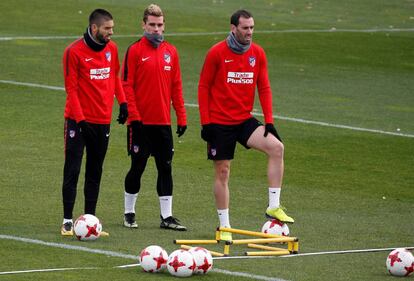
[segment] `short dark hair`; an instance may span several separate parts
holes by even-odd
[[[252,18],[253,16],[249,11],[242,9],[237,11],[231,16],[230,23],[233,25],[238,26],[239,22],[239,18],[242,17],[248,19],[248,18]]]
[[[89,19],[89,25],[95,24],[99,25],[104,21],[114,20],[111,14],[107,11],[103,9],[96,9],[90,14]]]

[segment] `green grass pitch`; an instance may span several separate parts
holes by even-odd
[[[159,207],[155,188],[156,172],[153,160],[148,163],[137,205],[138,230],[123,229],[123,181],[130,164],[126,152],[125,128],[115,122],[118,109],[114,108],[110,145],[105,163],[97,214],[111,237],[87,243],[60,236],[59,229],[62,217],[61,188],[63,161],[63,127],[64,91],[12,84],[6,81],[63,87],[61,60],[64,48],[85,30],[89,13],[99,7],[110,10],[115,18],[115,37],[122,58],[128,46],[141,35],[140,22],[143,10],[150,2],[133,0],[47,1],[2,0],[0,4],[3,14],[0,23],[0,273],[40,269],[83,268],[74,270],[0,274],[0,280],[173,280],[169,273],[145,274],[138,267],[116,268],[121,265],[138,263],[129,257],[150,244],[160,245],[170,253],[177,248],[173,239],[213,239],[217,221],[212,190],[213,173],[211,162],[206,161],[205,144],[201,139],[197,101],[198,76],[208,48],[225,37],[229,29],[229,17],[237,8],[246,8],[253,13],[255,20],[254,40],[264,47],[267,54],[274,101],[275,122],[285,142],[285,176],[281,201],[297,221],[290,229],[291,234],[300,238],[300,253],[414,246],[413,203],[414,172],[414,2],[407,0],[384,1],[365,0],[333,1],[319,0],[300,1],[260,0],[239,1],[205,0],[157,1],[166,14],[166,39],[177,46],[180,56],[189,127],[183,138],[175,138],[174,175],[174,213],[189,228],[189,232],[179,233],[159,229]],[[389,251],[335,255],[301,256],[286,258],[215,260],[214,266],[217,270],[205,276],[192,276],[197,280],[394,280],[386,273],[385,260]],[[230,183],[231,201],[231,223],[233,227],[258,231],[265,221],[264,212],[267,202],[266,158],[259,153],[238,147],[232,166]],[[120,257],[55,247],[62,244],[124,254]],[[82,175],[79,182],[75,217],[83,211]],[[37,245],[7,238],[22,238],[46,242]],[[247,248],[232,246],[230,254],[241,255]]]

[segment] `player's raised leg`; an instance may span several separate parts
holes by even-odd
[[[293,223],[294,219],[287,215],[280,204],[280,198],[284,169],[284,147],[282,142],[278,140],[275,136],[269,133],[266,137],[264,136],[265,132],[265,126],[259,126],[251,135],[247,142],[248,146],[263,152],[268,156],[268,162],[267,173],[269,185],[269,205],[266,211],[266,216],[270,218],[274,218],[286,223]]]

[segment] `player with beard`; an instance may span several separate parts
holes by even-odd
[[[128,115],[126,99],[119,76],[119,62],[117,46],[111,39],[113,32],[114,24],[112,15],[108,11],[101,9],[96,9],[89,15],[89,25],[83,37],[75,41],[64,50],[63,65],[65,88],[67,95],[64,115],[65,121],[64,128],[65,158],[63,182],[62,188],[64,219],[61,229],[61,236],[73,236],[73,211],[76,197],[78,180],[84,150],[86,147],[86,159],[84,193],[84,213],[95,215],[102,173],[102,168],[108,145],[113,104],[115,95],[120,106],[118,121],[121,125],[125,123]],[[102,232],[101,235],[106,236],[108,232]]]
[[[283,159],[284,148],[282,141],[273,124],[272,109],[272,95],[268,76],[266,55],[263,49],[252,41],[254,26],[254,19],[250,12],[243,10],[239,10],[232,15],[230,21],[231,31],[226,39],[213,46],[207,54],[200,76],[198,91],[199,109],[202,128],[201,136],[207,143],[207,149],[208,159],[213,160],[215,174],[214,191],[217,210],[221,227],[230,227],[229,210],[229,187],[230,165],[234,155],[236,144],[238,142],[248,149],[252,148],[265,153],[268,157],[267,176],[269,187],[269,203],[266,213],[267,217],[290,223],[294,222],[293,218],[287,216],[280,204],[280,195],[284,168]],[[261,124],[252,114],[256,86],[264,117],[265,125]],[[231,233],[221,231],[221,240],[232,240]]]

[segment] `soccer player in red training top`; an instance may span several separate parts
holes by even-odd
[[[202,128],[201,136],[207,143],[208,159],[213,160],[215,172],[214,191],[217,210],[221,227],[230,227],[229,212],[229,190],[228,186],[231,161],[234,157],[236,142],[240,143],[248,149],[253,148],[265,153],[268,157],[268,164],[267,173],[269,185],[269,205],[266,211],[266,216],[285,222],[294,223],[293,219],[286,214],[280,205],[280,194],[284,169],[283,164],[284,146],[273,124],[272,111],[272,96],[267,69],[267,62],[264,50],[258,45],[252,42],[254,20],[250,12],[243,10],[238,10],[231,17],[231,31],[226,40],[219,42],[210,49],[206,57],[200,76],[198,91],[199,108]],[[250,114],[253,108],[256,85],[266,125],[263,125]],[[221,240],[231,240],[231,233],[222,232]]]
[[[145,169],[147,161],[150,155],[154,156],[158,173],[157,182],[157,190],[160,204],[161,228],[185,231],[186,227],[180,224],[178,220],[172,216],[172,205],[173,183],[172,175],[173,141],[171,126],[171,102],[175,110],[177,118],[177,130],[178,138],[182,136],[186,129],[186,115],[182,91],[182,85],[178,54],[175,47],[164,40],[163,34],[164,30],[164,18],[163,13],[159,6],[151,4],[144,11],[142,26],[144,33],[140,39],[129,47],[124,58],[122,70],[122,84],[127,97],[129,109],[129,122],[127,138],[128,152],[131,158],[131,167],[125,178],[124,209],[124,227],[138,228],[135,218],[135,205],[141,185],[141,177]]]
[[[120,106],[118,120],[119,124],[125,124],[128,114],[126,99],[119,76],[119,63],[117,45],[110,40],[113,33],[114,24],[112,15],[108,11],[101,9],[96,9],[89,15],[89,25],[83,37],[75,41],[66,48],[63,57],[63,64],[65,87],[67,95],[64,115],[65,121],[64,131],[65,149],[65,155],[64,174],[62,190],[64,213],[64,217],[61,234],[65,236],[73,236],[73,227],[72,214],[76,197],[77,185],[84,150],[86,146],[86,161],[84,191],[85,202],[84,209],[85,214],[95,214],[100,185],[103,164],[108,145],[113,103],[115,94]],[[104,237],[107,232],[103,232]]]

